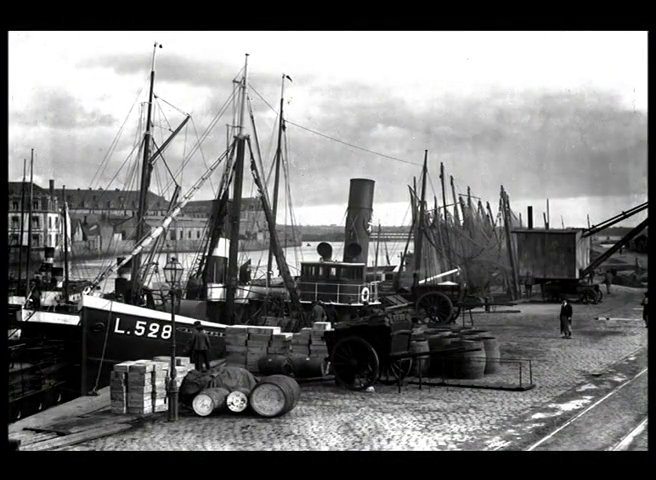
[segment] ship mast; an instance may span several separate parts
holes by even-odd
[[[417,281],[421,265],[422,250],[424,231],[425,197],[427,174],[427,162],[428,150],[425,150],[425,154],[422,172],[422,185],[418,220],[417,237],[415,240],[415,254],[414,269],[415,273],[412,277]]]
[[[63,213],[63,223],[64,245],[64,278],[63,289],[65,302],[68,302],[69,267],[68,262],[68,228],[67,223],[68,213],[66,199],[65,194],[66,188],[64,184],[62,191]]]
[[[24,158],[24,163],[23,176],[21,188],[21,213],[20,224],[19,249],[18,281],[17,286],[17,294],[20,295],[20,287],[22,279],[23,248],[24,234],[24,227],[25,205],[25,188],[26,164],[27,160]]]
[[[25,296],[27,297],[29,294],[29,284],[31,260],[32,240],[32,222],[33,200],[33,170],[34,154],[34,150],[32,147],[31,151],[30,170],[30,185],[29,189],[28,212],[28,244],[27,255],[26,278],[26,285]]]
[[[139,202],[136,221],[136,228],[135,241],[138,242],[142,239],[145,229],[145,217],[147,209],[147,197],[152,169],[152,165],[150,161],[150,149],[152,141],[152,131],[151,133],[152,122],[151,118],[152,114],[153,96],[155,72],[155,56],[157,47],[163,47],[155,41],[153,48],[152,63],[150,78],[150,85],[144,141],[143,156],[140,187],[139,194]],[[131,292],[132,298],[130,303],[138,303],[141,291],[141,286],[139,280],[139,272],[141,261],[141,254],[139,253],[133,257],[131,277],[132,279],[132,285]]]
[[[238,256],[241,203],[244,159],[246,136],[243,132],[244,126],[244,120],[247,92],[248,54],[245,54],[245,60],[243,77],[241,83],[241,103],[238,120],[238,127],[236,139],[236,157],[234,168],[233,201],[230,210],[230,237],[227,286],[226,295],[226,320],[229,324],[234,321],[234,302],[238,279]]]
[[[279,188],[280,165],[282,153],[281,142],[284,125],[283,115],[285,74],[283,72],[281,83],[281,90],[280,109],[278,135],[277,148],[276,152],[275,167],[274,188],[272,204],[272,213],[275,229],[275,223],[277,219],[277,212]],[[271,280],[273,256],[273,247],[270,241],[267,268],[267,285],[270,285]]]

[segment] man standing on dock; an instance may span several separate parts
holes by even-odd
[[[612,276],[611,272],[607,270],[605,273],[604,282],[604,283],[606,286],[608,296],[611,293],[610,288],[612,281]]]
[[[648,292],[644,292],[644,297],[641,303],[643,307],[643,319],[645,323],[645,327],[648,328]]]
[[[208,334],[204,332],[200,321],[194,322],[195,330],[192,334],[192,338],[190,342],[190,347],[189,347],[191,359],[195,366],[196,370],[203,371],[210,368],[209,358],[210,340]]]
[[[572,309],[571,305],[569,303],[566,299],[563,298],[560,313],[560,325],[561,335],[565,338],[571,338]]]

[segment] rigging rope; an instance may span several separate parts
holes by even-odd
[[[146,85],[143,85],[137,94],[124,120],[115,136],[110,145],[104,157],[101,161],[95,174],[90,183],[92,187],[95,180],[97,176],[102,175],[108,163],[107,164],[109,158],[112,154],[115,149],[119,139],[126,124],[136,104],[138,99]]]

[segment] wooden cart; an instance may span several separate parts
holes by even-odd
[[[380,314],[338,323],[334,330],[326,331],[325,338],[332,367],[337,383],[351,390],[363,390],[371,386],[377,381],[389,385],[396,384],[409,374],[412,366],[412,359],[409,355],[412,321],[403,314],[392,315]]]

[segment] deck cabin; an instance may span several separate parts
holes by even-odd
[[[366,269],[366,264],[328,261],[319,261],[315,262],[301,262],[301,274],[297,282],[300,292],[301,303],[309,303],[319,300],[329,304],[362,306],[366,303],[371,305],[380,303],[378,296],[378,281],[367,282],[365,277]]]

